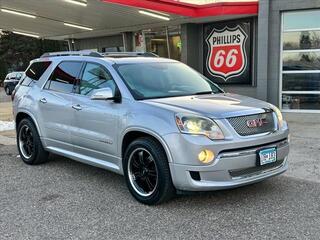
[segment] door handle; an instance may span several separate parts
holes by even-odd
[[[46,104],[44,103],[48,103],[47,102],[46,98],[42,98],[41,100],[40,98],[40,102]]]
[[[82,109],[81,105],[77,104],[78,105],[73,105],[72,108],[78,111],[81,110],[82,110]]]

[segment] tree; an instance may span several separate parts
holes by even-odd
[[[63,51],[68,49],[67,45],[65,41],[59,41],[38,39],[20,35],[14,34],[11,32],[2,32],[0,39],[0,81],[3,80],[8,72],[17,71],[24,71],[27,67],[32,59],[40,57],[43,53],[48,52],[59,51]]]

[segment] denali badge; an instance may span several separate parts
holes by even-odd
[[[248,126],[246,127],[253,128],[262,127],[263,125],[269,123],[265,120],[267,119],[260,118],[259,119],[255,119],[247,120],[246,125]]]

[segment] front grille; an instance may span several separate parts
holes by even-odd
[[[244,169],[232,170],[229,171],[230,176],[234,178],[237,177],[241,177],[250,175],[264,171],[271,170],[278,167],[282,164],[283,164],[284,160],[279,160],[273,163],[267,164],[262,166],[258,166]]]
[[[264,133],[271,132],[275,131],[275,122],[273,114],[273,112],[267,112],[265,113],[242,116],[227,118],[227,119],[232,126],[238,134],[242,136],[246,136]],[[256,120],[259,119],[263,121],[263,123],[261,127],[258,123],[258,126],[253,126],[249,127],[247,123],[249,121],[254,121]]]

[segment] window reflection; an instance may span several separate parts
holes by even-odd
[[[57,91],[65,93],[71,93],[73,89],[74,84],[78,75],[79,75],[80,69],[81,71],[82,62],[70,62],[66,61],[59,64],[54,71],[51,76],[49,81],[46,84],[46,88],[50,89],[51,90]]]
[[[290,32],[284,33],[283,38],[283,49],[285,50],[289,50],[310,49],[319,49],[320,47],[320,31],[300,31],[298,32]]]
[[[80,83],[80,94],[85,95],[91,96],[95,90],[108,87],[112,89],[114,92],[115,88],[115,84],[111,76],[102,66],[95,64],[91,63],[87,63]]]
[[[150,29],[144,30],[145,31],[135,33],[135,51],[143,51],[152,52],[162,57],[169,58],[177,60],[181,60],[181,31],[179,26],[171,26],[166,28],[166,27]]]
[[[282,97],[282,109],[294,109],[313,110],[320,110],[320,95],[316,94],[283,94]]]
[[[320,70],[320,54],[319,50],[314,52],[284,52],[283,55],[283,70]]]

